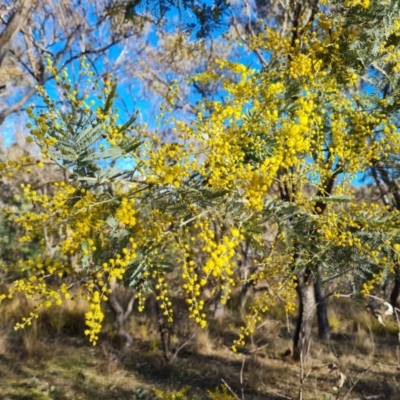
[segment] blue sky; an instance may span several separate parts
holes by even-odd
[[[117,100],[116,105],[120,111],[121,121],[126,120],[132,112],[139,110],[139,122],[148,124],[151,129],[156,129],[157,125],[151,113],[145,112],[152,107],[153,102],[151,98],[147,100],[139,97],[140,86],[140,82],[136,80],[136,85],[133,86],[133,91],[134,97],[125,95],[132,89],[130,85],[126,84],[120,84],[118,88],[119,99],[123,99],[128,112],[124,112],[124,107],[120,106]],[[4,142],[7,146],[13,142],[13,132],[16,122],[26,119],[17,113],[8,118],[3,126],[4,138]],[[240,61],[255,68],[260,68],[260,64],[258,59],[253,53],[249,53],[244,48],[238,51],[238,58],[234,61]],[[106,56],[112,62],[118,59],[124,46],[117,44],[108,50]],[[156,28],[153,26],[148,35],[148,40],[151,45],[156,47],[158,39],[156,32]],[[52,98],[57,97],[54,80],[49,80],[45,87]],[[99,59],[94,66],[100,74],[110,67],[104,63],[104,59]],[[72,71],[78,71],[80,60],[76,59],[67,69],[73,76]],[[172,21],[177,19],[178,13],[177,9],[167,12],[167,18]],[[65,45],[62,42],[53,44],[52,49],[55,53]],[[34,95],[29,102],[29,104],[36,104],[40,107],[40,102]],[[220,36],[223,28],[220,30],[215,30],[212,35],[215,39]],[[198,98],[193,95],[188,100],[195,102]],[[212,0],[204,2],[208,7],[212,4]],[[360,184],[361,175],[353,183]],[[196,32],[193,32],[192,37],[194,39]],[[189,20],[191,15],[188,15]]]

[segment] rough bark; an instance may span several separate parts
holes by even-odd
[[[4,30],[0,35],[0,69],[5,57],[7,52],[11,46],[13,40],[16,35],[20,30],[22,26],[26,20],[32,7],[36,4],[37,0],[22,0],[20,5],[17,11],[13,14]]]
[[[293,351],[293,359],[298,361],[303,357],[303,361],[307,357],[310,345],[313,322],[316,308],[315,295],[315,288],[313,279],[308,270],[300,272],[297,276],[297,289],[299,300],[299,310],[296,328],[294,336]]]
[[[315,296],[315,300],[317,305],[316,314],[317,312],[318,332],[319,339],[324,340],[330,340],[330,330],[327,309],[325,289],[319,284],[315,282],[314,286]],[[321,276],[321,270],[319,267],[318,272]]]

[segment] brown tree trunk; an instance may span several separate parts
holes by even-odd
[[[330,330],[327,309],[325,289],[319,284],[316,281],[314,285],[315,296],[315,300],[317,305],[317,309],[316,311],[317,315],[318,329],[318,333],[319,339],[326,340],[330,340]],[[322,272],[321,268],[318,268],[318,272],[321,277]]]
[[[393,307],[400,308],[400,279],[398,276],[398,272],[396,271],[394,286],[391,293],[390,298],[390,302]]]
[[[245,282],[242,286],[239,297],[240,297],[239,303],[241,311],[245,306],[247,301],[249,288],[250,289],[253,285],[253,282]]]
[[[310,345],[313,321],[316,307],[315,296],[315,290],[314,281],[308,270],[300,272],[297,276],[297,291],[299,299],[299,313],[294,337],[293,350],[293,359],[298,361],[303,357],[303,361],[307,357]]]
[[[171,324],[167,322],[165,317],[161,308],[156,299],[155,302],[155,309],[158,321],[158,330],[159,330],[162,347],[165,360],[169,362],[172,358],[171,343]]]

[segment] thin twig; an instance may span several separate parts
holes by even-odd
[[[346,391],[342,397],[342,399],[344,399],[346,398],[348,394],[350,394],[363,375],[367,372],[373,367],[371,366],[370,365],[367,369],[361,372],[356,375],[357,377],[353,382],[352,386]],[[337,399],[339,398],[338,396]],[[338,394],[339,396],[339,393]]]
[[[226,387],[232,394],[235,398],[237,400],[241,400],[236,394],[230,387],[222,377],[221,380]]]
[[[243,357],[241,370],[240,373],[240,380],[241,388],[242,400],[245,400],[244,394],[243,377],[243,373],[245,361],[245,358]]]
[[[399,369],[399,366],[397,365],[390,365],[381,363],[377,363],[376,365],[381,367],[394,368]]]
[[[372,356],[376,355],[375,354],[375,343],[372,330],[369,324],[367,325],[370,333],[372,344]]]
[[[274,326],[273,329],[270,330],[266,336],[260,339],[267,339],[270,335],[272,333],[279,328],[280,328],[280,322],[278,322],[277,325]],[[249,351],[251,353],[255,353],[260,350],[268,346],[269,344],[270,343],[266,343],[266,344],[256,348]],[[258,329],[265,324],[263,324],[256,328]],[[258,342],[259,341],[255,342],[258,343]],[[266,322],[268,322],[267,320]]]
[[[176,358],[179,352],[191,342],[195,336],[197,332],[197,330],[195,330],[191,336],[190,335],[189,339],[184,342],[179,346],[177,348],[172,356],[169,361],[169,363],[173,363],[173,362]]]

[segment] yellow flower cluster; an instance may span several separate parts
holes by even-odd
[[[362,289],[360,293],[363,295],[367,295],[369,294],[377,287],[382,284],[382,278],[381,274],[373,274],[371,279],[368,281],[363,283],[363,285]]]
[[[135,199],[128,199],[127,197],[123,197],[121,201],[121,203],[119,207],[116,211],[116,217],[120,222],[122,224],[128,227],[129,228],[133,228],[136,224],[135,211],[134,207],[135,203]]]
[[[86,325],[90,328],[84,331],[85,335],[89,336],[89,340],[95,345],[98,340],[98,334],[101,332],[102,322],[104,318],[104,314],[102,311],[101,306],[102,296],[99,291],[94,291],[88,298],[90,310],[85,315]]]
[[[363,94],[354,91],[359,75],[344,62],[345,47],[344,36],[354,41],[362,28],[337,25],[325,15],[318,14],[311,32],[306,26],[294,42],[270,27],[251,37],[250,48],[268,53],[269,64],[259,71],[242,63],[216,60],[220,71],[198,75],[194,80],[203,83],[217,81],[225,96],[224,100],[204,99],[195,106],[196,117],[192,122],[170,120],[177,139],[163,144],[160,139],[140,128],[136,132],[145,142],[139,151],[128,151],[123,155],[131,160],[132,170],[109,179],[97,162],[88,163],[95,150],[113,150],[131,137],[118,122],[118,112],[111,107],[116,83],[110,75],[100,90],[100,106],[96,107],[88,130],[80,126],[75,133],[71,127],[79,126],[78,115],[87,115],[94,104],[76,93],[66,72],[60,74],[49,60],[47,68],[56,78],[70,104],[70,111],[63,120],[41,86],[38,90],[49,109],[36,115],[31,107],[26,110],[34,124],[29,126],[32,137],[41,147],[41,162],[28,157],[0,166],[0,172],[6,176],[33,165],[45,166],[48,159],[66,172],[67,179],[51,184],[47,193],[27,185],[22,186],[25,199],[35,204],[35,208],[21,213],[8,212],[10,218],[24,228],[26,234],[21,241],[38,241],[44,255],[41,259],[22,261],[17,267],[27,276],[17,280],[9,295],[16,292],[41,298],[40,308],[58,304],[70,296],[64,283],[55,288],[50,287],[45,279],[52,275],[73,276],[79,271],[86,278],[82,290],[89,304],[85,333],[93,343],[97,342],[103,319],[102,305],[110,292],[110,285],[122,280],[138,259],[137,277],[151,282],[166,320],[173,321],[172,302],[168,295],[169,277],[160,266],[169,257],[177,257],[191,318],[204,328],[207,318],[202,292],[210,284],[223,305],[230,298],[233,288],[242,283],[238,266],[241,244],[249,238],[261,248],[266,246],[262,233],[268,224],[266,208],[267,200],[278,188],[281,199],[299,208],[299,213],[292,220],[308,214],[313,223],[303,242],[283,230],[278,232],[268,255],[257,261],[257,271],[249,278],[254,282],[265,282],[267,289],[256,298],[250,309],[240,336],[233,346],[242,345],[246,337],[255,331],[263,315],[278,298],[284,302],[287,313],[295,309],[297,255],[312,264],[317,257],[310,249],[350,247],[376,266],[390,265],[385,247],[399,251],[398,245],[391,245],[396,236],[374,249],[363,241],[360,231],[379,233],[383,225],[369,223],[365,213],[379,217],[385,211],[378,205],[361,206],[324,203],[310,198],[310,186],[318,197],[351,194],[348,183],[351,179],[391,153],[397,154],[400,149],[396,120],[391,113],[399,93],[382,98],[370,96],[367,103]],[[80,148],[73,155],[68,144],[80,142],[96,123],[100,126],[99,142],[89,143],[89,150]],[[380,48],[383,59],[394,65],[394,71],[400,68],[400,56],[391,44],[382,43]],[[169,89],[162,116],[162,121],[179,97],[179,85],[175,82]],[[367,295],[382,278],[382,274],[377,273],[364,285],[362,293]],[[345,7],[370,7],[369,0],[347,0]],[[145,293],[138,282],[138,301],[140,311],[144,307]],[[67,169],[65,161],[80,157],[79,165]],[[29,323],[38,313],[33,313],[19,327]],[[52,254],[53,242],[57,245],[57,258]],[[259,224],[254,231],[249,221]],[[219,197],[206,196],[203,191]]]
[[[345,7],[355,7],[360,6],[366,9],[369,8],[370,4],[370,0],[346,0],[344,3]]]
[[[173,318],[172,303],[168,296],[168,285],[164,277],[160,273],[156,273],[157,279],[157,284],[155,285],[156,295],[157,293],[156,300],[160,303],[159,307],[161,308],[163,314],[166,318],[169,323],[173,322]]]

